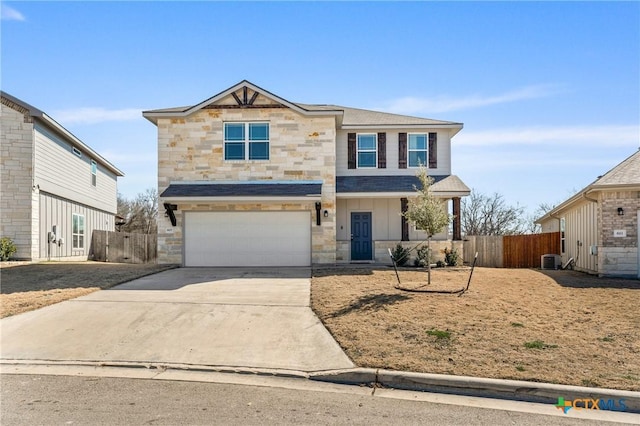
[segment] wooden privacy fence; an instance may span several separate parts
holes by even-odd
[[[515,268],[539,268],[541,264],[541,256],[547,254],[559,254],[560,242],[560,232],[551,233],[522,235],[498,236],[466,236],[463,247],[463,254],[465,263],[472,263],[476,250],[478,253],[477,266]]]
[[[155,263],[157,256],[157,235],[125,233],[121,232],[103,231],[95,230],[92,234],[92,240],[89,258],[96,261],[120,263]]]

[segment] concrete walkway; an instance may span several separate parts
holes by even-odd
[[[34,311],[1,320],[0,353],[2,360],[29,360],[97,362],[108,364],[127,363],[153,363],[195,366],[212,366],[302,371],[308,372],[352,368],[354,364],[347,357],[310,308],[310,270],[306,268],[250,269],[222,268],[180,268],[145,277],[113,288]]]

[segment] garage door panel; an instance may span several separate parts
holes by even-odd
[[[185,212],[185,266],[309,266],[311,245],[311,220],[309,212]]]

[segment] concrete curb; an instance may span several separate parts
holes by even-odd
[[[308,379],[328,382],[356,385],[367,385],[379,387],[480,397],[512,400],[537,403],[556,404],[560,396],[566,401],[571,401],[579,399],[587,399],[590,405],[592,401],[598,399],[609,404],[613,400],[613,409],[630,413],[640,413],[640,392],[601,388],[597,388],[511,380],[507,380],[436,374],[404,372],[366,368],[357,368],[353,369],[310,373]],[[619,401],[624,400],[625,410],[621,409]]]

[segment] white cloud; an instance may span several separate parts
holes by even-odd
[[[460,133],[453,141],[454,145],[471,146],[520,145],[559,144],[563,146],[596,146],[604,144],[608,146],[621,146],[638,147],[640,143],[640,127],[636,125],[588,125],[584,126],[543,126],[516,128],[508,128],[477,131],[470,131],[466,130]]]
[[[11,21],[9,20],[18,21],[25,21],[25,18],[23,14],[17,10],[9,6],[4,3],[0,4],[0,12],[1,20]]]
[[[74,124],[93,124],[112,121],[130,121],[142,118],[141,113],[142,109],[136,108],[130,108],[111,110],[100,108],[77,108],[79,109],[60,110],[52,112],[52,117],[57,121],[65,125]]]
[[[552,85],[535,85],[517,89],[500,94],[492,95],[482,95],[476,94],[458,98],[447,96],[442,96],[431,98],[405,97],[392,100],[385,106],[381,110],[402,114],[424,114],[437,113],[476,108],[492,105],[514,102],[522,100],[541,98],[551,96],[560,92],[559,87]]]

